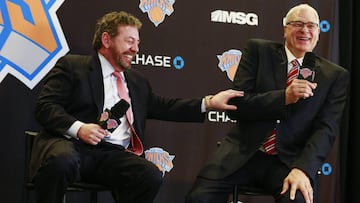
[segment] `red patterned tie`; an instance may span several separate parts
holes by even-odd
[[[276,149],[275,145],[276,139],[276,129],[273,129],[273,130],[270,135],[263,144],[264,149],[267,154],[272,155],[276,153]],[[289,86],[292,82],[298,75],[299,71],[299,67],[300,65],[299,63],[295,58],[292,62],[291,60],[292,67],[289,72],[287,78],[287,86]]]
[[[130,136],[131,146],[128,147],[127,150],[139,156],[143,153],[143,146],[140,139],[139,138],[134,129],[132,123],[133,123],[132,110],[131,106],[130,106],[126,113],[126,119],[129,125],[130,131]],[[120,73],[115,71],[113,74],[117,79],[117,87],[119,95],[119,97],[125,100],[130,104],[130,99],[128,94],[124,85],[123,79]]]
[[[298,59],[295,59],[291,61],[292,67],[289,72],[287,78],[287,86],[289,86],[295,78],[297,78],[299,71],[300,64],[299,63],[297,60]]]

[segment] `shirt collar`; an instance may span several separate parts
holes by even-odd
[[[99,61],[100,59],[100,64],[102,68],[102,73],[104,78],[110,77],[115,70],[112,66],[108,61],[102,54],[98,53]],[[120,72],[122,76],[123,78],[123,72]]]
[[[303,59],[305,57],[297,58],[295,57],[285,45],[285,49],[287,57],[288,63],[289,63],[295,59],[297,59],[300,65],[302,65]]]

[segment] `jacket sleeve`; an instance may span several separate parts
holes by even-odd
[[[229,103],[237,106],[237,110],[227,112],[232,119],[248,121],[268,121],[285,118],[286,114],[285,97],[285,86],[278,87],[275,82],[275,69],[273,61],[274,54],[273,53],[278,51],[282,47],[278,44],[272,44],[268,42],[260,40],[249,40],[243,52],[242,57],[235,76],[233,84],[233,88],[237,90],[241,90],[245,92],[244,97],[238,97],[230,100]],[[284,78],[286,69],[284,69]]]

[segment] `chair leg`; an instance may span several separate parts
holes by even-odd
[[[61,202],[66,203],[66,194],[64,194],[63,197],[63,201]]]
[[[97,197],[97,191],[90,191],[90,203],[97,203],[98,198]],[[63,199],[63,201],[61,202],[66,203],[66,194],[64,194]]]
[[[97,203],[97,191],[90,191],[90,202],[93,203]]]
[[[29,203],[29,198],[30,194],[29,196],[30,191],[25,187],[27,186],[24,186],[22,198],[22,203]]]
[[[236,184],[235,183],[233,190],[233,203],[238,203],[238,188]]]

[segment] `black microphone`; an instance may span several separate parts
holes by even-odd
[[[315,65],[315,61],[316,57],[314,53],[312,52],[306,52],[304,57],[302,65],[299,70],[298,79],[303,79],[307,80],[311,82],[313,82],[315,77],[315,73],[314,69]]]
[[[110,109],[105,109],[104,112],[102,112],[98,119],[98,124],[104,129],[108,130],[109,132],[113,132],[121,123],[120,119],[126,112],[129,107],[130,106],[128,102],[123,99],[122,99],[117,103],[109,110]]]

